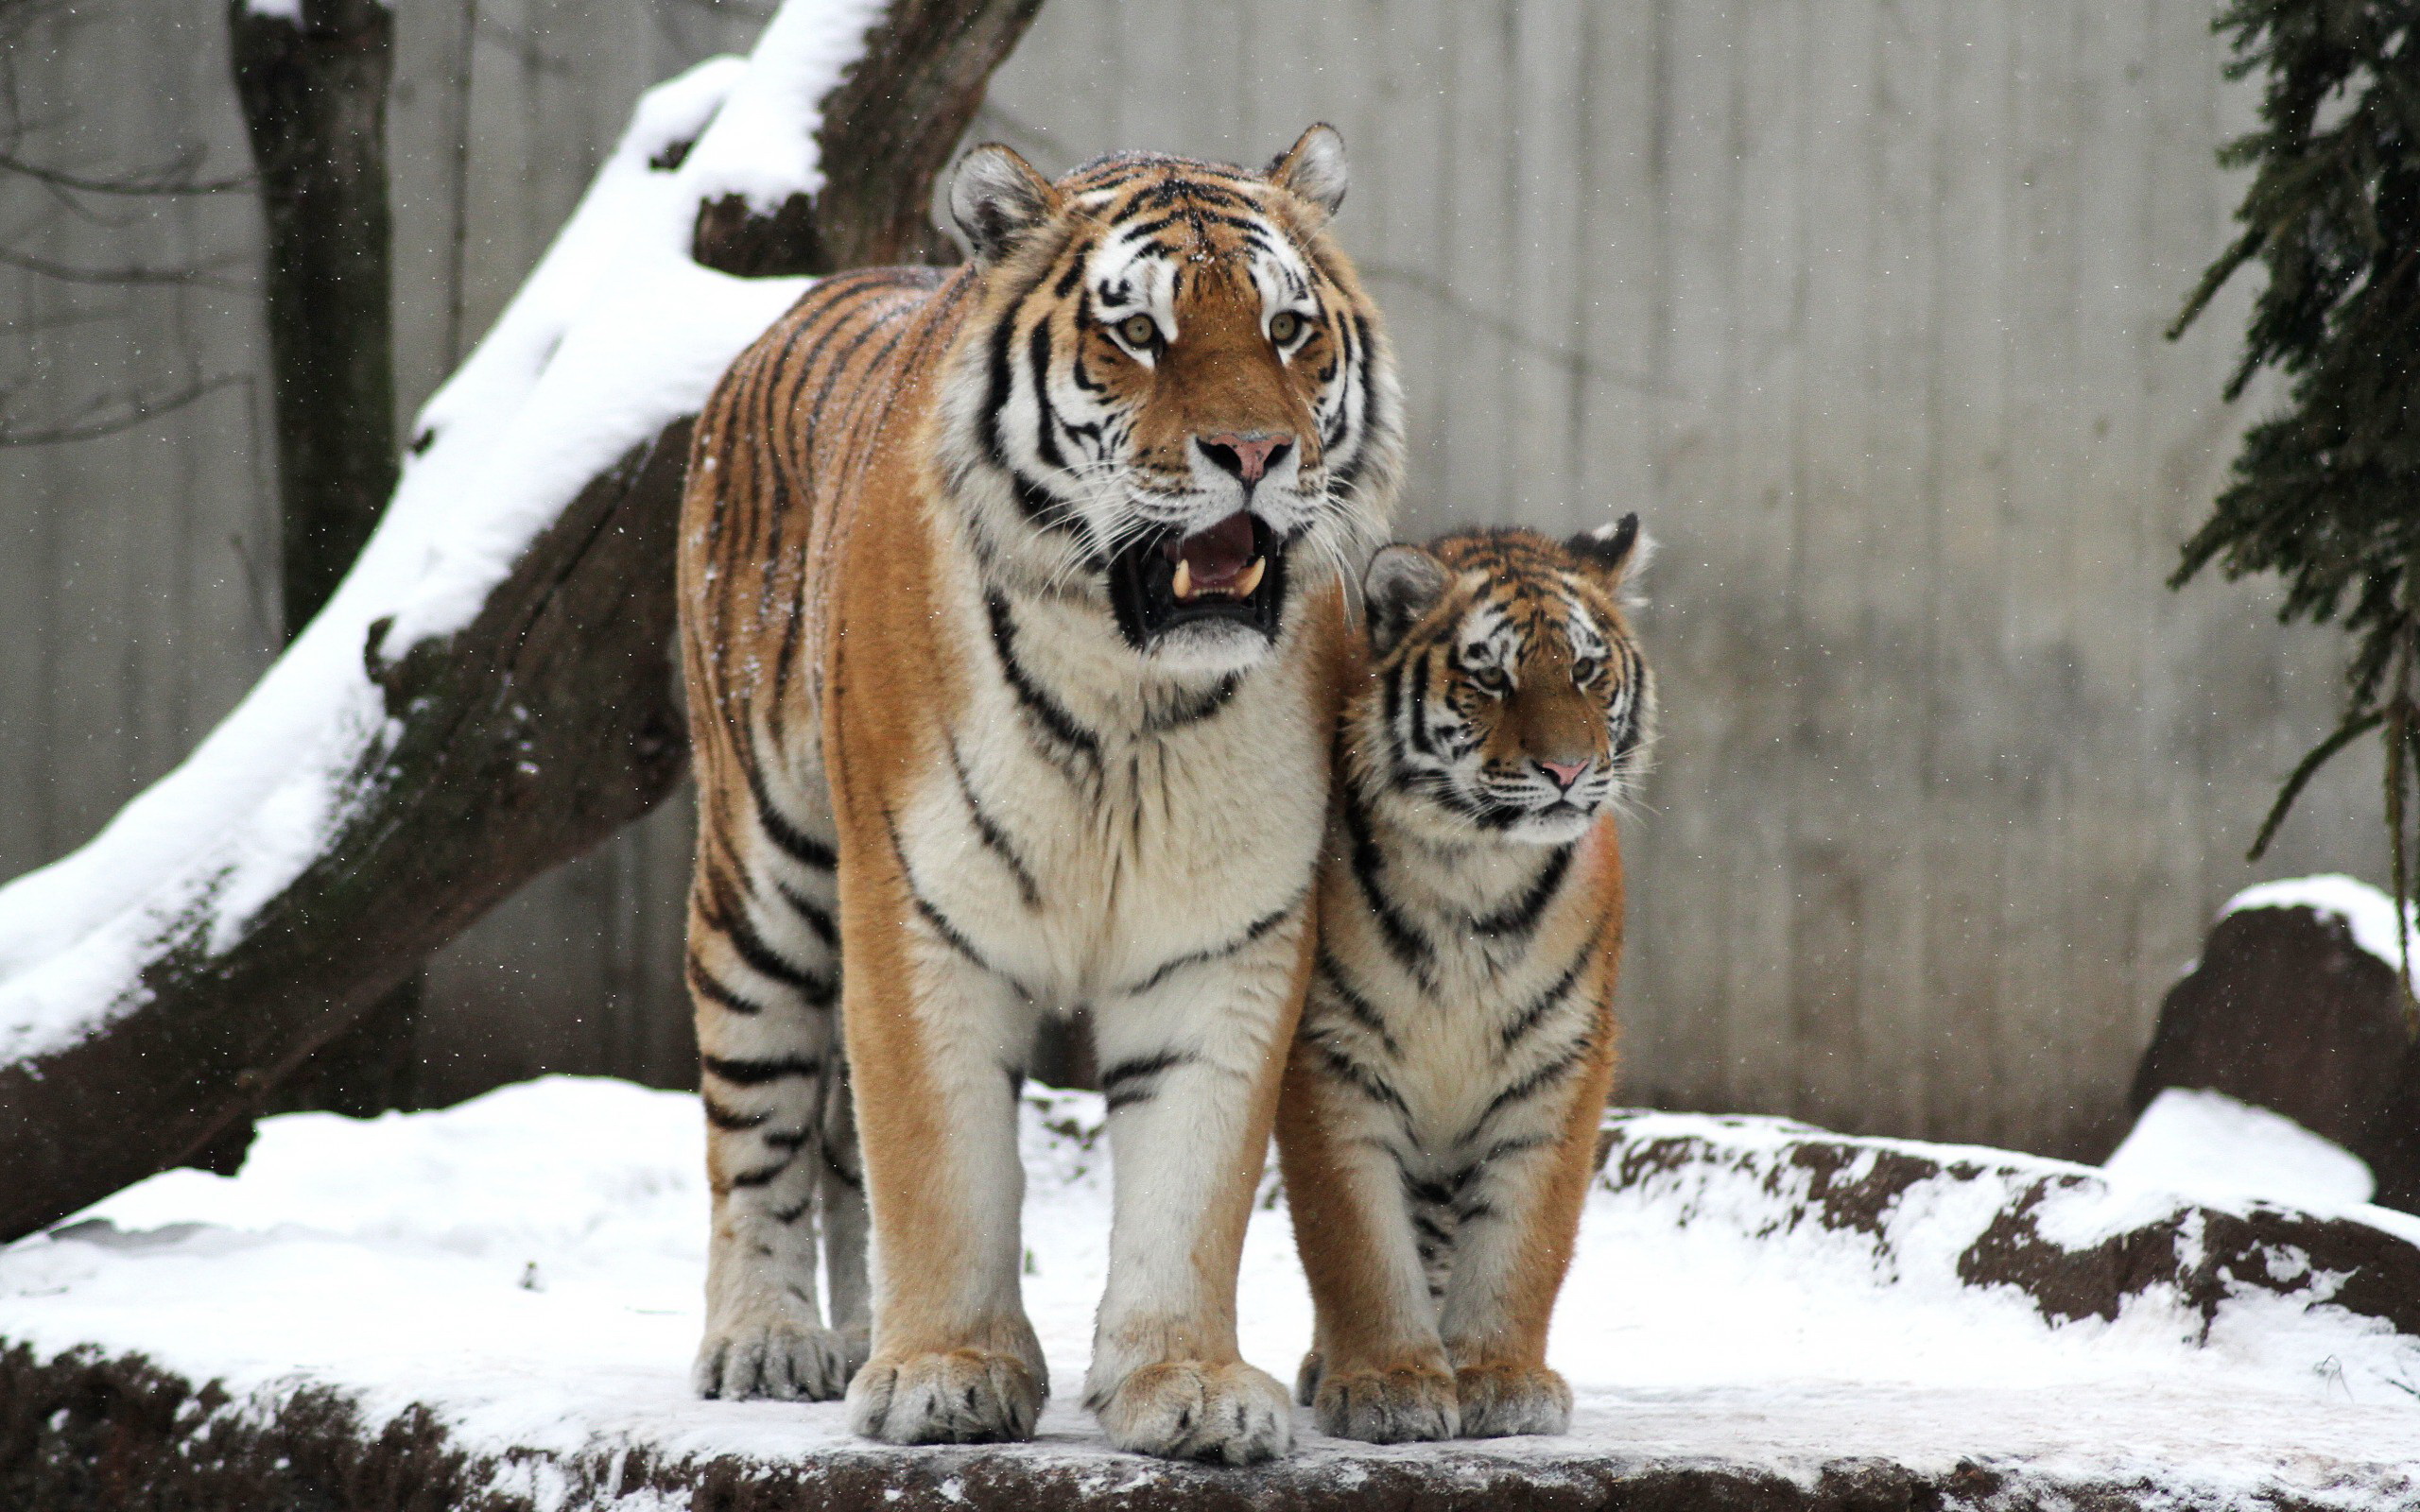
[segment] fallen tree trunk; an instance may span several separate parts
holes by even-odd
[[[689,420],[724,365],[798,295],[795,282],[729,278],[728,270],[810,272],[932,250],[921,232],[933,179],[1040,0],[787,0],[747,65],[719,60],[649,94],[625,141],[498,327],[424,411],[394,505],[330,606],[195,756],[131,804],[86,849],[0,891],[0,1242],[32,1231],[155,1171],[204,1155],[238,1157],[265,1091],[496,900],[645,813],[675,785],[686,753],[670,672],[672,545]]]

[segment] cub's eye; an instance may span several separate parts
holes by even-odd
[[[1474,684],[1489,694],[1500,696],[1509,690],[1509,680],[1500,669],[1493,665],[1476,664],[1468,667],[1468,673]]]
[[[1604,668],[1601,659],[1586,658],[1576,662],[1573,667],[1573,677],[1576,685],[1584,686],[1595,681]]]
[[[1274,344],[1282,347],[1290,344],[1303,328],[1303,321],[1300,316],[1290,311],[1281,311],[1271,318],[1269,329],[1270,337]]]
[[[1159,337],[1155,320],[1148,314],[1137,314],[1122,319],[1115,328],[1119,335],[1129,346],[1140,349],[1149,349],[1155,345]]]

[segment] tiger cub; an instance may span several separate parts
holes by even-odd
[[[1315,1338],[1296,1387],[1324,1433],[1374,1442],[1562,1432],[1569,1423],[1569,1386],[1544,1360],[1549,1315],[1566,1269],[1616,1058],[1612,1000],[1622,931],[1623,876],[1612,815],[1644,771],[1654,710],[1652,679],[1625,617],[1623,589],[1650,551],[1634,517],[1560,543],[1527,530],[1469,531],[1381,551],[1367,569],[1367,652],[1346,685],[1328,836],[1318,885],[1320,948],[1283,1090],[1278,1133],[1283,1176],[1316,1309]]]

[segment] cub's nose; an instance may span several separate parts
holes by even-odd
[[[1226,433],[1196,437],[1196,443],[1208,459],[1247,485],[1255,484],[1293,443],[1292,437],[1258,432],[1249,434]]]
[[[1592,762],[1562,763],[1539,759],[1536,764],[1563,791],[1567,791],[1588,771]]]

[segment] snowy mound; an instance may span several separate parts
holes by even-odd
[[[1376,1450],[1304,1434],[1293,1458],[1246,1472],[1166,1466],[1110,1452],[1074,1400],[1103,1273],[1109,1184],[1097,1097],[1038,1092],[1026,1100],[1028,1302],[1061,1387],[1032,1445],[901,1452],[850,1439],[838,1405],[697,1401],[684,1384],[698,1329],[705,1222],[700,1119],[692,1096],[561,1077],[504,1090],[455,1109],[359,1123],[314,1113],[268,1120],[240,1177],[172,1171],[0,1254],[0,1423],[44,1424],[32,1455],[13,1463],[0,1433],[0,1503],[56,1505],[105,1444],[120,1475],[175,1481],[189,1505],[285,1504],[297,1484],[344,1483],[349,1504],[568,1507],[1159,1504],[1212,1487],[1293,1505],[1501,1505],[1527,1488],[1583,1506],[1636,1498],[1817,1506],[1873,1497],[1984,1506],[2082,1501],[2110,1505],[2392,1506],[2420,1494],[2420,1250],[2358,1204],[2325,1214],[2214,1191],[2187,1201],[2135,1177],[1990,1150],[1837,1137],[1782,1120],[1616,1115],[1553,1346],[1579,1400],[1572,1435]],[[1288,1377],[1308,1337],[1309,1308],[1273,1181],[1248,1240],[1241,1294],[1246,1355]]]

